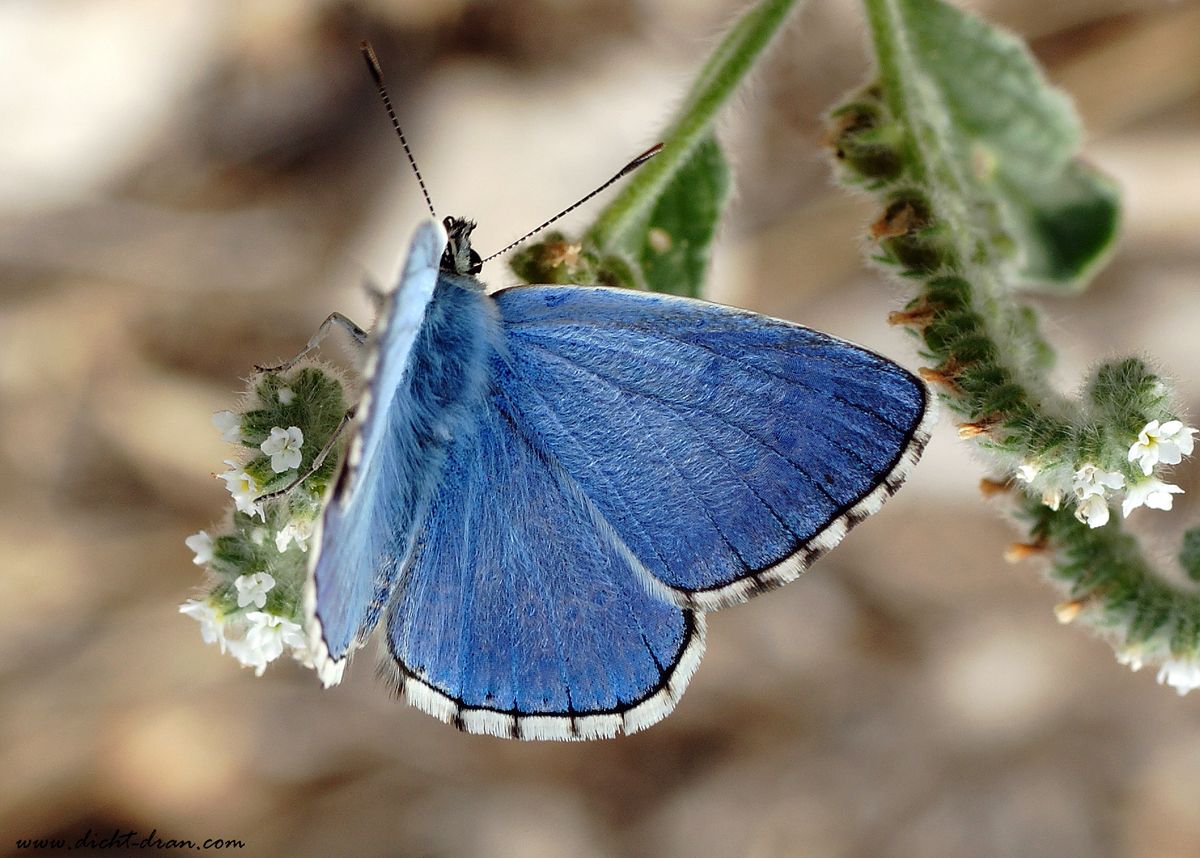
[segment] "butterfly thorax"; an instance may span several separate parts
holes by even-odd
[[[472,249],[470,242],[470,235],[476,226],[475,222],[463,218],[447,217],[442,221],[447,234],[447,244],[440,261],[440,271],[462,275],[474,275],[480,273],[482,266],[482,260],[479,254]]]

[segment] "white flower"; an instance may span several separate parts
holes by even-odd
[[[1017,479],[1027,483],[1032,483],[1039,472],[1041,468],[1035,463],[1029,463],[1027,462],[1020,465],[1017,469]]]
[[[266,602],[267,594],[275,585],[275,579],[269,573],[260,572],[249,575],[240,575],[234,582],[238,595],[237,599],[239,607],[246,607],[252,604],[257,608],[263,608]]]
[[[270,659],[249,638],[249,628],[244,623],[240,623],[237,630],[239,636],[227,638],[228,652],[244,666],[253,667],[257,676],[262,676]]]
[[[287,387],[281,387],[277,392],[278,401],[283,405],[290,405],[295,399],[295,394],[293,390]]]
[[[1184,426],[1181,421],[1173,420],[1160,424],[1159,420],[1152,420],[1145,425],[1139,434],[1138,439],[1129,449],[1128,461],[1137,461],[1144,475],[1150,475],[1156,463],[1178,464],[1184,455],[1191,455],[1194,447],[1193,435],[1198,429]]]
[[[218,643],[222,653],[226,652],[226,640],[222,618],[216,611],[208,600],[189,599],[179,607],[180,613],[187,615],[200,622],[202,638],[206,644]]]
[[[265,527],[255,527],[250,532],[250,540],[257,546],[262,546],[265,541],[268,532]]]
[[[1153,478],[1131,484],[1122,505],[1122,510],[1124,517],[1128,517],[1133,510],[1142,506],[1154,509],[1169,510],[1173,507],[1173,494],[1185,493],[1183,489],[1177,486]]]
[[[213,543],[211,538],[206,531],[202,530],[190,536],[185,541],[185,545],[194,552],[195,556],[192,562],[196,565],[204,565],[212,561],[213,557]]]
[[[1191,690],[1200,686],[1200,663],[1193,657],[1181,659],[1170,659],[1161,668],[1157,676],[1157,681],[1161,684],[1169,685],[1175,688],[1181,696]]]
[[[1108,522],[1110,514],[1107,502],[1102,494],[1089,494],[1078,501],[1075,512],[1076,519],[1094,529],[1103,526]]]
[[[235,443],[242,441],[241,428],[241,417],[229,410],[215,412],[211,418],[213,424],[222,434],[222,440]]]
[[[1057,511],[1060,507],[1063,496],[1062,490],[1058,488],[1049,488],[1044,491],[1042,497],[1042,503],[1054,511]]]
[[[1121,489],[1124,485],[1124,476],[1118,472],[1108,472],[1104,471],[1093,464],[1088,463],[1081,466],[1074,474],[1072,487],[1077,498],[1081,500],[1094,495],[1102,497],[1106,495],[1109,489]]]
[[[264,515],[261,505],[254,502],[259,493],[258,482],[233,460],[225,460],[225,464],[231,468],[217,477],[224,480],[238,510],[252,516],[256,514]]]
[[[300,466],[302,458],[303,433],[299,427],[292,426],[285,430],[280,427],[272,427],[270,436],[259,446],[263,453],[270,456],[272,470],[276,473],[282,473]]]
[[[290,542],[294,541],[303,552],[308,550],[308,540],[313,532],[313,521],[298,519],[293,519],[278,532],[275,539],[277,550],[282,553],[286,551]]]
[[[1144,652],[1142,646],[1137,644],[1127,644],[1116,652],[1116,659],[1119,664],[1127,666],[1134,672],[1139,671],[1144,664]]]
[[[307,642],[300,625],[285,618],[259,611],[246,613],[246,618],[250,623],[244,641],[247,653],[253,660],[257,675],[261,675],[266,663],[274,660],[282,654],[285,648],[307,649]]]

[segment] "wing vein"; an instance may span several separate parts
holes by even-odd
[[[756,373],[760,376],[783,382],[801,389],[818,398],[822,397],[822,392],[801,379],[769,370],[752,363],[743,362],[703,345],[670,338],[665,339],[705,352],[730,363],[749,376]],[[908,431],[896,425],[884,414],[867,409],[835,392],[832,397],[859,412],[872,418],[902,436]],[[666,360],[659,356],[642,353],[639,358],[645,360],[652,360],[662,366],[675,367],[682,365],[677,362]],[[588,342],[588,347],[625,357],[626,353],[614,347],[608,346],[602,343]],[[541,337],[562,343],[558,337],[541,335]],[[538,335],[534,334],[528,339],[532,343],[536,343]],[[838,423],[842,428],[851,429],[844,422],[838,419]]]
[[[721,414],[697,407],[696,410],[716,419],[755,443],[761,448],[774,454],[785,462],[823,495],[837,508],[842,506],[843,502],[834,498],[822,484],[798,464],[770,444],[728,420]],[[576,368],[577,371],[588,375],[605,384],[613,386],[611,382],[589,369],[566,357],[556,354],[533,342],[532,346],[552,358]],[[652,394],[638,391],[628,390],[629,394],[646,400],[665,405],[665,400]]]
[[[649,590],[653,583],[663,586],[645,567],[583,487],[551,451],[544,450],[520,430],[513,416],[502,411],[519,435],[531,449],[537,453],[565,484],[571,486],[591,517],[604,527],[597,528],[599,534],[607,541],[625,558],[645,589]],[[594,471],[617,495],[628,512],[628,507],[616,486],[595,467],[596,463],[583,446],[578,444],[576,436],[560,421],[551,407],[534,387],[522,385],[527,391],[541,401],[549,415],[566,435],[582,450],[594,467]],[[625,604],[626,612],[646,640],[646,628],[632,604]],[[666,562],[643,530],[641,534],[666,569]],[[686,645],[686,636],[672,662],[676,661]],[[651,650],[651,656],[657,666],[658,659]],[[515,370],[512,377],[517,378]]]

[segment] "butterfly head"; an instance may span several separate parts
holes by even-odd
[[[482,260],[479,254],[471,248],[470,236],[476,225],[475,222],[463,218],[447,217],[442,221],[447,234],[447,245],[440,262],[440,269],[445,272],[467,275],[476,275],[482,270]]]

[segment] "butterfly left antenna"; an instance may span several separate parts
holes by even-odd
[[[554,216],[503,248],[483,260],[481,264],[500,256],[549,226],[588,201],[648,161],[662,150],[664,144],[658,143],[629,162],[615,175],[597,188]]]
[[[437,219],[436,213],[422,176],[400,125],[384,83],[382,70],[378,58],[369,42],[364,40],[361,44],[360,48],[393,126],[402,144],[405,153],[419,184],[422,193],[432,216]]]

